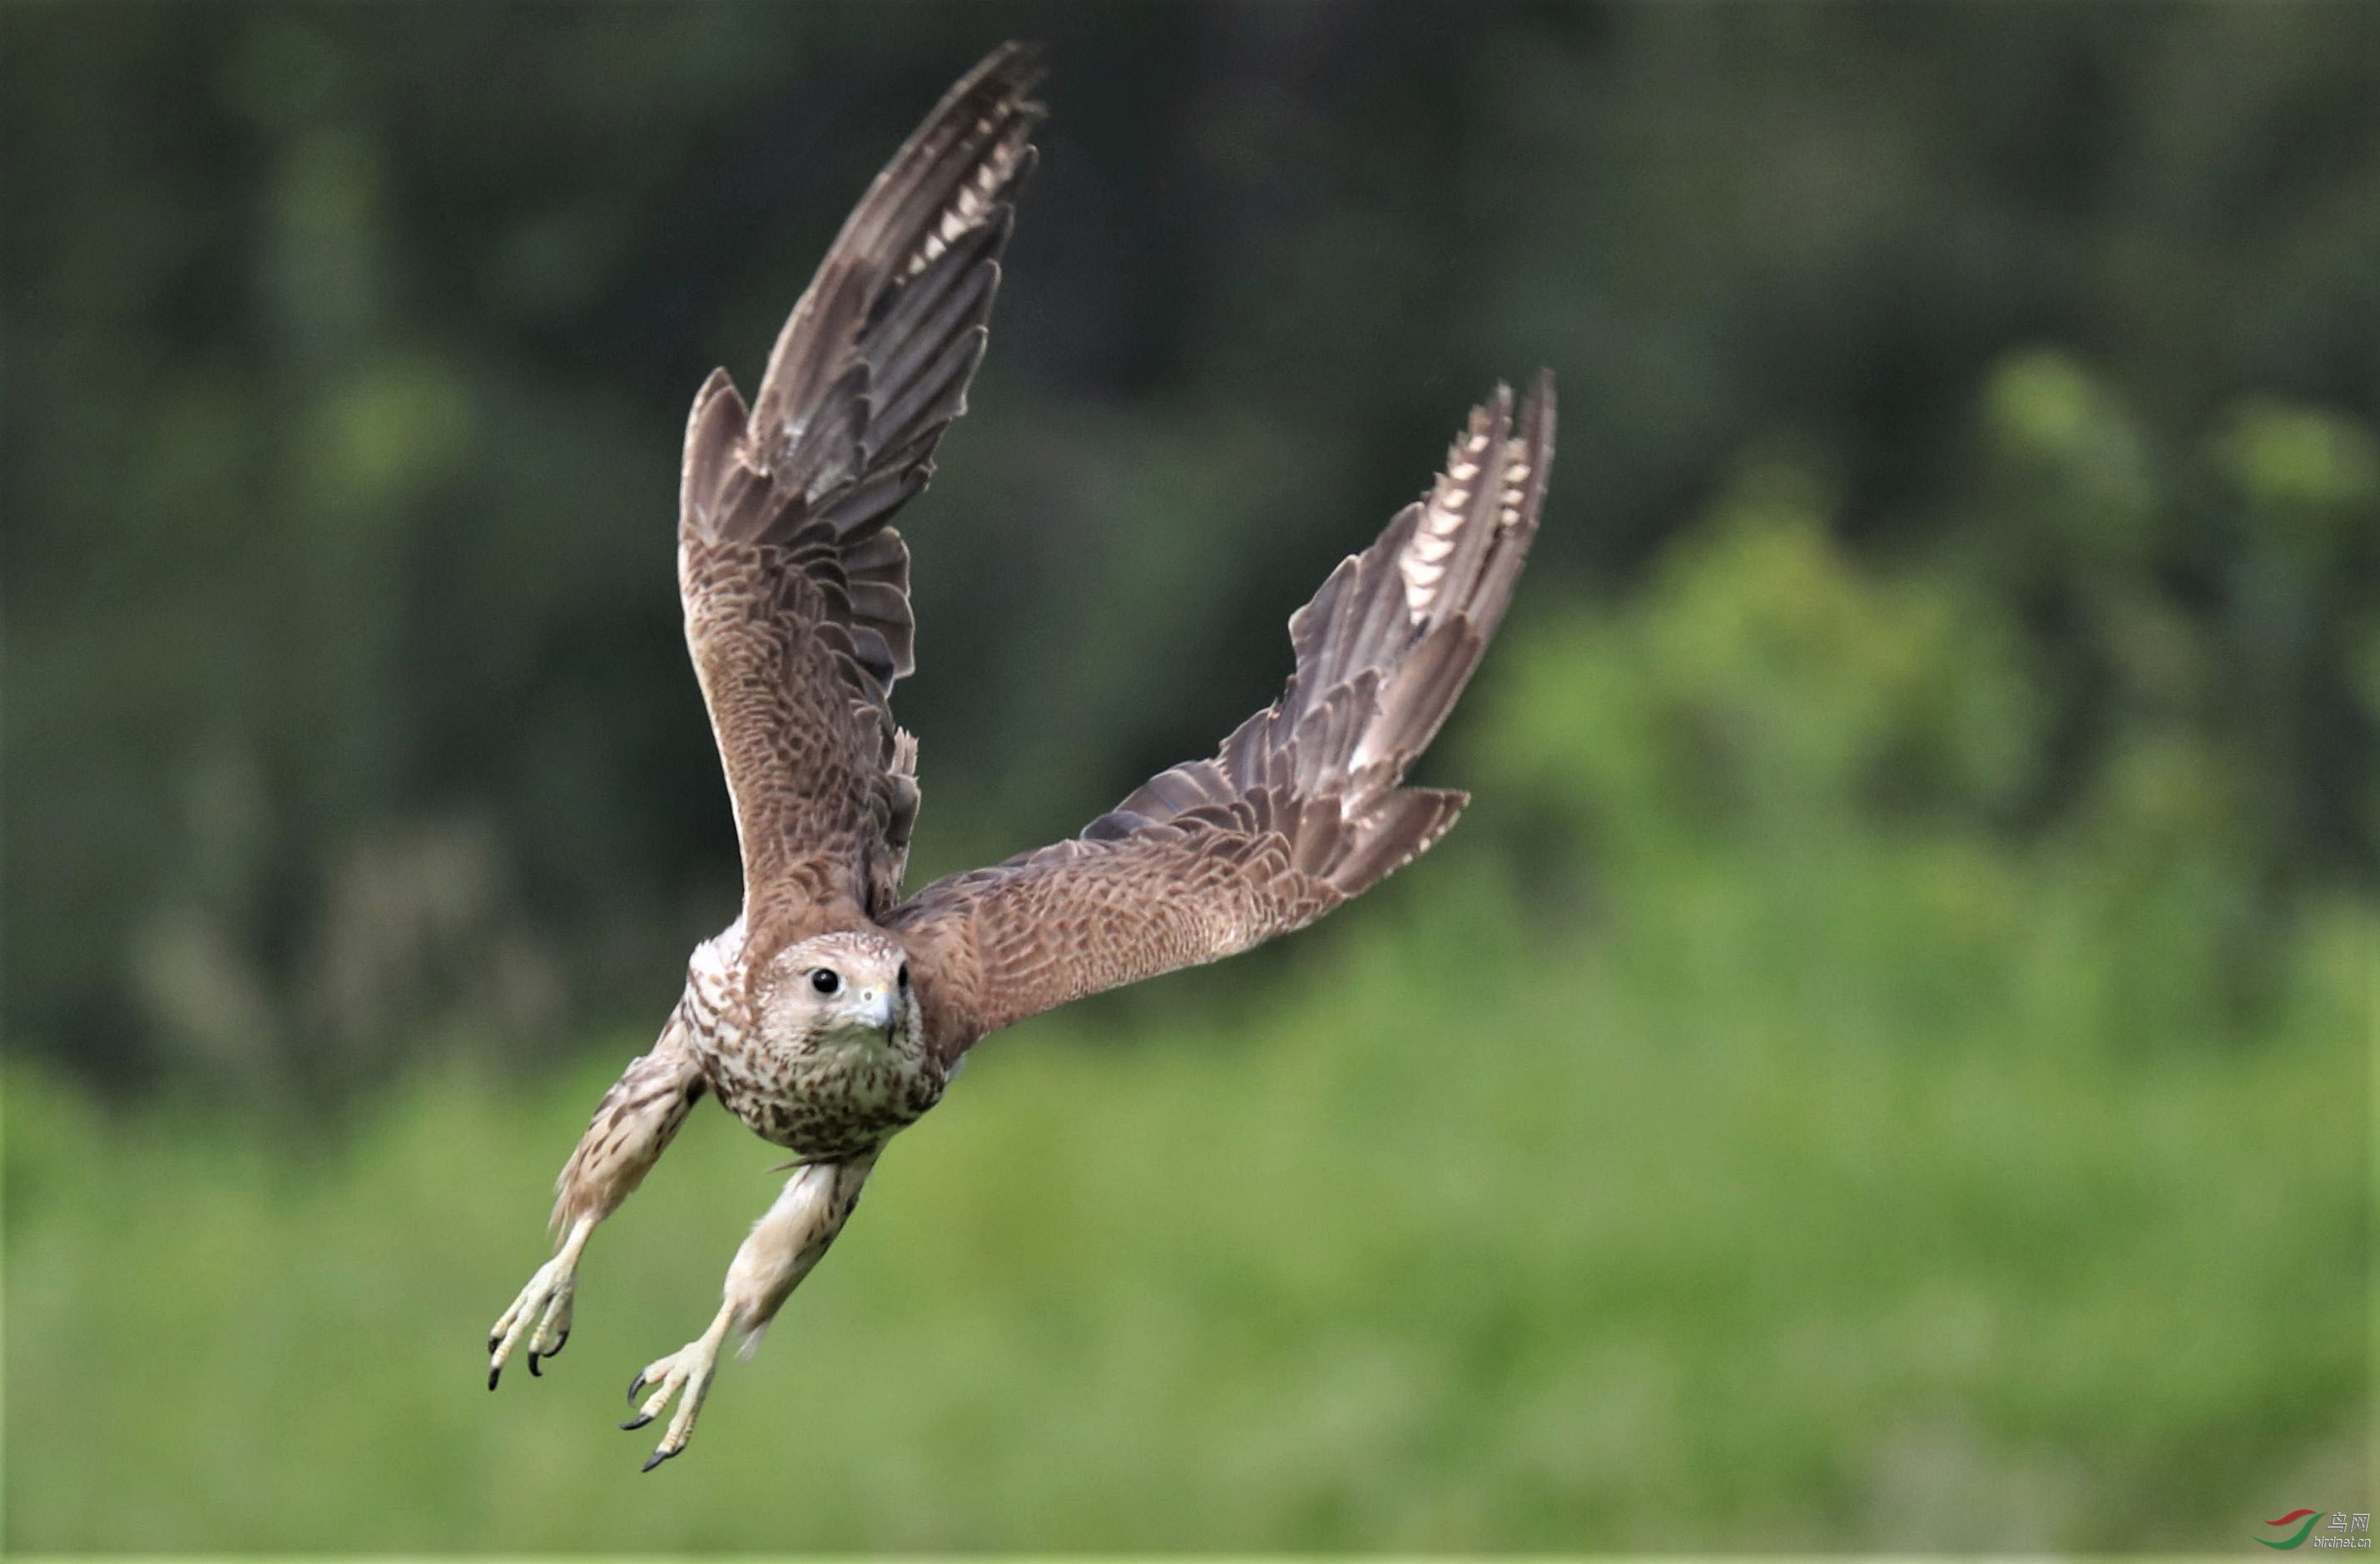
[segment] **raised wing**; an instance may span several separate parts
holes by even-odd
[[[1399,785],[1464,688],[1506,607],[1537,524],[1554,445],[1554,401],[1550,373],[1542,373],[1516,419],[1508,389],[1475,411],[1428,494],[1399,514],[1369,550],[1343,563],[1290,624],[1296,670],[1280,700],[1236,729],[1214,758],[1180,765],[1152,779],[1075,838],[999,865],[934,882],[884,920],[910,947],[932,1044],[948,1055],[1015,1021],[1094,992],[1232,954],[1312,922],[1427,849],[1451,826],[1467,795]]]
[[[688,640],[731,791],[742,851],[747,949],[889,911],[897,897],[917,803],[914,742],[892,722],[890,689],[914,667],[907,549],[887,519],[929,479],[938,438],[960,412],[984,346],[1015,191],[1035,160],[1027,138],[1042,109],[1028,97],[1040,74],[1032,52],[1012,43],[993,53],[952,90],[868,189],[786,322],[750,411],[721,370],[698,392],[688,424],[683,473],[679,567]]]

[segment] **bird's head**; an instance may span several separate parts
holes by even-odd
[[[821,934],[789,946],[771,963],[766,1009],[768,1029],[788,1038],[880,1044],[910,1031],[917,1011],[905,950],[890,937],[868,929]]]

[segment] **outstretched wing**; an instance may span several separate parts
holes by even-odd
[[[1451,826],[1467,795],[1399,785],[1469,680],[1505,609],[1537,526],[1554,442],[1551,375],[1544,372],[1515,419],[1508,389],[1475,411],[1429,493],[1397,515],[1369,550],[1343,563],[1290,623],[1296,669],[1280,700],[1236,729],[1214,758],[1180,765],[1152,779],[1075,839],[928,887],[885,919],[910,948],[932,1044],[949,1056],[1008,1024],[1093,992],[1229,955],[1312,922],[1427,849]]]
[[[742,851],[747,947],[799,938],[811,927],[888,912],[897,897],[917,803],[914,742],[892,722],[890,689],[913,668],[908,552],[888,517],[929,481],[938,438],[959,413],[983,350],[1015,191],[1035,160],[1026,139],[1042,110],[1027,97],[1041,74],[1030,51],[1012,43],[993,53],[952,90],[869,188],[785,324],[750,412],[722,370],[703,384],[690,416],[683,468],[679,568],[687,637],[731,792]]]

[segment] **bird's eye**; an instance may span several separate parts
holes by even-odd
[[[897,983],[899,987],[905,989],[910,985],[910,971],[907,964],[904,963],[899,968],[896,976]]]
[[[842,980],[839,975],[832,969],[821,967],[813,970],[809,975],[810,985],[817,993],[823,996],[832,996],[842,988]]]

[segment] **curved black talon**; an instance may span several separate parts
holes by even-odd
[[[504,1333],[499,1330],[492,1330],[489,1336],[487,1351],[492,1354],[501,1341]]]
[[[548,1360],[560,1354],[569,1337],[569,1333],[566,1328],[557,1339],[552,1347],[544,1352],[543,1356]]]
[[[633,1378],[627,1393],[627,1399],[632,1404],[637,1400],[639,1391],[647,1385],[645,1376],[640,1370]]]
[[[619,1425],[622,1431],[632,1431],[641,1428],[653,1421],[654,1413],[640,1413],[631,1420]]]
[[[488,1379],[488,1388],[492,1392],[496,1388],[501,1372],[501,1365],[495,1365],[491,1368]]]
[[[645,1473],[649,1473],[665,1461],[682,1452],[684,1446],[676,1449],[657,1449],[654,1453],[644,1464],[640,1470]]]
[[[540,1361],[540,1354],[532,1350],[528,1356],[528,1370],[532,1376],[542,1376],[539,1364]]]

